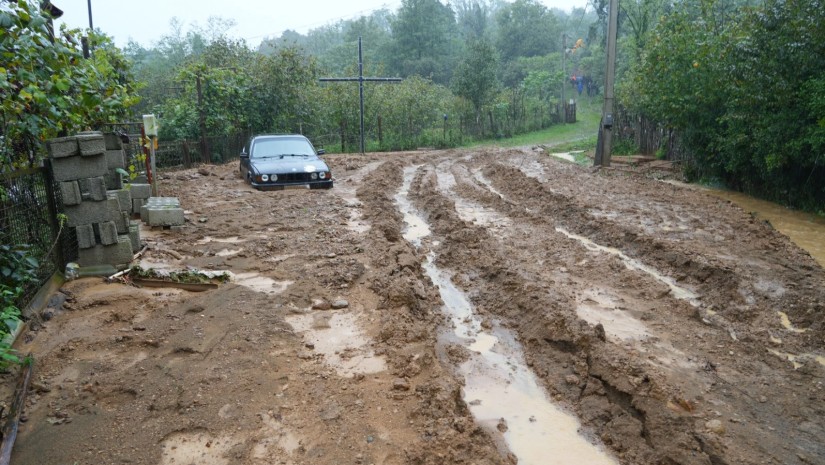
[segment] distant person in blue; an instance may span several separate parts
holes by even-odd
[[[584,84],[583,80],[584,81],[582,76],[577,76],[576,82],[577,92],[578,90],[578,95],[581,96],[583,89]]]

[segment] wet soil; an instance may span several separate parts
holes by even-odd
[[[609,460],[624,464],[825,464],[825,272],[809,255],[761,219],[704,192],[623,171],[578,166],[531,149],[476,149],[470,150],[327,156],[337,182],[333,190],[254,191],[236,176],[236,164],[163,174],[162,195],[180,197],[188,221],[181,231],[144,231],[149,250],[143,262],[162,269],[195,269],[233,272],[233,281],[206,292],[143,288],[86,277],[63,285],[66,302],[32,321],[16,347],[35,356],[35,371],[12,464],[506,464],[585,463],[584,455],[555,460],[553,449],[532,443],[530,453],[513,453],[508,435],[523,426],[478,416],[496,397],[481,399],[485,386],[472,373],[476,353],[514,347],[544,397],[575,420],[568,426]],[[423,222],[426,239],[412,241],[397,195],[406,184],[405,198]],[[445,309],[445,284],[464,296],[474,315],[457,321]],[[472,343],[448,334],[464,320],[499,338],[487,348],[478,333]],[[17,378],[14,371],[3,376],[2,397],[9,400]],[[538,411],[529,420],[539,428],[544,418]]]

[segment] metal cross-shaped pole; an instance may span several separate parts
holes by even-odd
[[[365,153],[364,108],[364,82],[368,81],[373,82],[399,82],[403,80],[402,78],[378,78],[380,77],[366,78],[363,75],[363,65],[362,40],[359,35],[358,44],[358,58],[359,76],[347,78],[320,78],[319,81],[324,82],[359,82],[360,112],[360,149],[361,153]]]

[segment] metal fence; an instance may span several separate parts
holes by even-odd
[[[39,289],[55,272],[60,271],[66,263],[77,259],[77,243],[73,228],[61,228],[58,217],[63,211],[59,188],[51,175],[46,159],[46,166],[16,171],[0,175],[0,244],[19,246],[25,246],[29,254],[38,261],[37,280],[26,285],[23,294],[15,304],[22,309],[29,303]]]

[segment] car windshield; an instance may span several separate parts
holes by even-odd
[[[300,138],[272,138],[270,139],[263,139],[254,141],[251,153],[251,158],[262,158],[286,156],[297,156],[316,157],[315,151],[311,145],[306,139]]]

